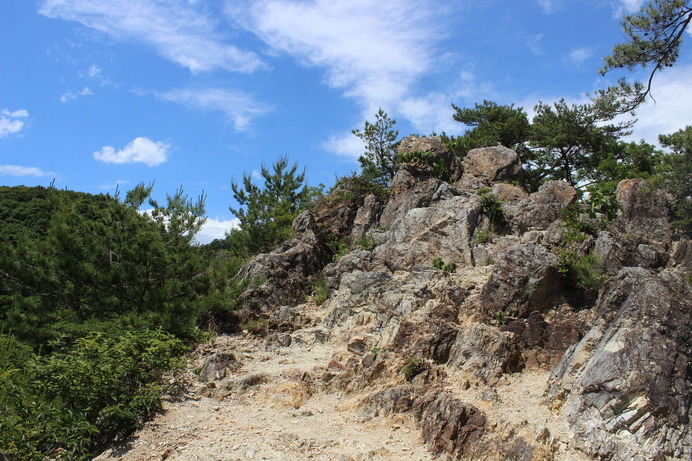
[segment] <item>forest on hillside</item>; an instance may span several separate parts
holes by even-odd
[[[171,390],[176,370],[184,365],[185,353],[211,334],[261,328],[260,319],[240,319],[234,315],[238,298],[253,280],[239,280],[236,276],[243,264],[259,253],[269,252],[291,236],[293,219],[316,203],[347,200],[361,203],[369,194],[387,196],[387,185],[401,163],[424,163],[439,179],[448,180],[448,172],[422,151],[398,155],[396,122],[381,110],[363,128],[353,131],[365,144],[358,171],[337,180],[329,190],[306,186],[306,170],[282,156],[269,166],[262,164],[260,185],[248,174],[232,185],[233,197],[240,206],[231,210],[241,223],[224,238],[207,245],[195,244],[195,235],[204,223],[204,196],[193,200],[178,189],[161,204],[151,198],[153,186],[142,184],[123,194],[95,195],[46,187],[0,187],[0,452],[9,459],[85,459],[128,435],[160,406],[161,395]],[[596,94],[590,104],[539,103],[531,121],[523,108],[483,100],[471,107],[455,107],[454,119],[469,128],[462,137],[441,136],[449,150],[461,160],[471,149],[501,144],[519,153],[526,175],[522,187],[531,192],[550,179],[566,180],[578,190],[581,198],[571,212],[605,222],[616,215],[615,187],[623,178],[646,178],[651,188],[664,188],[671,194],[679,235],[692,236],[692,126],[660,136],[660,147],[623,140],[632,124],[614,122],[616,115],[633,110],[646,100],[652,80],[647,85],[622,81],[618,86]],[[674,63],[681,36],[692,16],[686,1],[658,1],[623,22],[631,40],[615,49],[604,70],[650,64],[655,72]],[[328,249],[335,256],[348,242],[334,240]],[[675,28],[672,35],[660,25],[664,19]],[[489,197],[487,206],[501,209],[502,203]],[[315,295],[324,288],[314,283]]]

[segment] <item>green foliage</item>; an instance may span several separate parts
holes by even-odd
[[[664,186],[675,198],[675,224],[688,234],[692,236],[692,125],[669,135],[660,135],[659,140],[664,147],[670,148],[670,152],[662,156],[660,165],[656,169],[652,182],[655,186]]]
[[[449,169],[445,163],[440,161],[439,156],[432,152],[414,151],[403,153],[397,153],[395,161],[396,164],[413,164],[426,167],[430,171],[432,176],[443,181],[448,181],[450,177],[450,173]]]
[[[410,381],[425,370],[426,366],[424,360],[420,358],[416,357],[406,357],[404,361],[404,366],[402,369],[402,373],[407,380]]]
[[[371,350],[371,353],[373,357],[373,358],[377,358],[377,356],[381,353],[388,352],[388,349],[386,348],[376,347]]]
[[[265,318],[250,318],[245,321],[242,325],[242,329],[246,330],[251,333],[258,334],[264,331],[268,320]]]
[[[692,9],[689,0],[653,0],[643,6],[639,12],[625,16],[621,22],[626,41],[614,46],[612,54],[604,58],[605,64],[599,71],[602,75],[614,69],[626,69],[630,71],[639,67],[651,70],[646,85],[639,82],[628,82],[624,79],[620,79],[617,85],[596,93],[595,102],[602,112],[614,114],[631,112],[644,102],[651,92],[654,75],[665,68],[673,66],[677,62],[680,47],[686,29],[692,20]]]
[[[559,270],[563,284],[569,288],[583,288],[591,290],[596,290],[604,283],[605,279],[603,272],[600,266],[600,259],[597,254],[590,252],[582,255],[572,244],[558,248],[556,251],[559,261]]]
[[[368,251],[372,251],[376,246],[376,242],[375,242],[374,238],[373,238],[369,236],[363,236],[356,242],[358,246],[364,250]]]
[[[604,195],[600,190],[593,190],[589,195],[585,202],[587,206],[587,212],[590,219],[601,219],[606,223],[611,221],[617,217],[617,213],[620,207],[615,195]]]
[[[505,325],[507,321],[505,312],[498,310],[495,316],[495,320],[496,324],[500,326]]]
[[[158,407],[162,373],[175,367],[188,342],[200,338],[196,324],[201,311],[209,308],[212,273],[203,251],[191,244],[203,222],[204,196],[193,203],[180,190],[160,204],[150,198],[152,187],[141,184],[127,194],[123,202],[112,196],[69,193],[64,191],[33,189],[3,190],[2,207],[20,203],[18,210],[45,210],[45,228],[33,229],[35,221],[21,213],[10,213],[0,207],[3,219],[15,221],[12,238],[0,239],[0,331],[9,332],[0,336],[0,445],[12,459],[86,459],[96,449],[131,432],[149,414]],[[144,214],[138,209],[146,203],[151,209]]]
[[[262,163],[259,174],[264,182],[262,187],[254,184],[251,173],[244,173],[241,185],[234,180],[231,184],[234,199],[240,204],[239,208],[230,207],[230,211],[239,219],[239,228],[231,231],[227,238],[234,253],[248,256],[263,252],[271,251],[275,246],[292,236],[292,222],[299,213],[309,207],[321,193],[321,188],[308,187],[305,182],[305,169],[299,173],[297,162],[289,167],[289,159],[283,155],[272,166],[271,170]]]
[[[348,240],[340,241],[335,243],[333,250],[333,254],[332,261],[336,262],[344,256],[350,251],[350,244]]]
[[[528,139],[530,129],[527,115],[521,107],[515,109],[513,104],[506,106],[500,106],[493,102],[484,100],[482,104],[475,104],[474,108],[462,108],[452,105],[456,112],[453,116],[455,120],[472,128],[462,136],[456,138],[446,139],[448,147],[461,159],[473,148],[495,146],[499,144],[518,151],[521,155],[527,153],[522,146]]]
[[[613,153],[619,137],[626,134],[630,124],[603,124],[594,106],[588,104],[568,106],[563,99],[552,105],[540,103],[534,108],[536,113],[532,124],[530,142],[534,155],[532,166],[535,171],[530,175],[534,183],[549,179],[565,180],[579,189],[585,182],[600,180],[597,174],[599,164]]]
[[[329,293],[324,275],[320,273],[315,277],[313,278],[311,283],[312,299],[317,305],[321,305],[328,299]]]
[[[375,116],[375,123],[371,123],[367,120],[362,131],[357,129],[351,131],[365,143],[366,150],[358,159],[364,175],[373,179],[377,184],[386,185],[391,180],[395,173],[396,161],[396,152],[398,131],[393,129],[397,121],[389,118],[388,114],[380,108]]]
[[[624,179],[635,178],[648,179],[653,173],[655,168],[661,161],[662,153],[653,146],[643,141],[638,143],[617,141],[619,142],[607,144],[608,149],[599,159],[599,163],[590,174],[590,183],[586,184],[585,188],[590,194],[597,193],[604,195],[613,195],[619,182]]]
[[[434,267],[439,270],[442,270],[446,272],[453,273],[455,272],[457,267],[456,263],[452,261],[448,263],[445,263],[442,259],[442,258],[437,257],[433,262],[433,267]]]
[[[357,206],[362,206],[367,195],[372,195],[384,201],[389,195],[389,191],[387,187],[379,182],[375,178],[364,173],[350,173],[352,174],[337,179],[334,185],[329,192],[329,199],[336,202],[342,202],[347,201],[354,202]]]
[[[502,201],[500,200],[486,188],[482,188],[477,191],[483,208],[488,217],[490,224],[490,232],[495,233],[502,233],[509,229],[509,224],[506,219],[504,210],[502,205]]]
[[[185,348],[181,341],[159,330],[126,330],[109,333],[92,333],[46,356],[36,356],[10,336],[0,334],[0,409],[0,443],[11,459],[43,459],[46,454],[60,455],[67,459],[88,459],[89,455],[111,441],[128,435],[153,411],[159,407],[162,388],[160,384],[163,373],[180,365],[178,358]]]

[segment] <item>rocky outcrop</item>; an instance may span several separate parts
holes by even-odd
[[[514,151],[503,146],[497,146],[474,149],[468,152],[462,163],[464,173],[460,181],[461,187],[470,188],[491,187],[495,183],[504,183],[521,182],[523,176],[523,172],[519,157]]]
[[[258,255],[242,267],[236,277],[251,284],[240,297],[238,301],[245,312],[244,317],[261,314],[304,297],[308,286],[308,276],[317,272],[323,267],[327,251],[317,235],[317,230],[314,218],[310,211],[305,211],[294,220],[293,229],[295,237],[283,243],[271,253]]]
[[[655,275],[641,268],[625,268],[603,289],[597,308],[597,322],[581,341],[569,349],[552,374],[549,395],[552,404],[578,431],[577,443],[592,456],[619,460],[692,459],[692,432],[689,427],[692,408],[690,392],[690,367],[692,363],[692,342],[690,334],[692,326],[692,290],[689,284],[668,271]]]
[[[437,137],[403,139],[400,153],[422,152],[429,154],[399,166],[386,197],[371,195],[354,201],[348,194],[330,198],[295,221],[295,237],[270,254],[258,256],[241,270],[242,278],[260,281],[240,298],[248,312],[271,315],[268,347],[311,347],[322,343],[339,350],[311,375],[309,388],[365,396],[365,407],[378,414],[410,414],[417,421],[430,450],[457,459],[686,459],[692,456],[690,425],[692,398],[690,369],[692,312],[689,276],[692,258],[692,244],[676,235],[668,220],[668,197],[664,192],[649,189],[641,180],[622,181],[616,195],[622,208],[616,220],[603,231],[594,226],[581,235],[561,221],[562,210],[576,201],[576,190],[564,181],[548,181],[530,195],[521,186],[522,173],[517,154],[501,146],[472,150],[460,166]],[[330,293],[318,318],[310,319],[283,305],[303,303],[309,277],[322,276]],[[519,407],[529,387],[545,390],[546,401],[533,403],[556,414],[539,420],[531,407],[514,416],[500,405],[503,392],[513,395]],[[575,280],[564,280],[568,262],[572,271],[598,272],[593,288],[575,289]],[[491,222],[487,193],[501,201],[506,226],[500,230]],[[330,244],[350,238],[350,251],[333,262]],[[445,182],[430,164],[447,164],[451,180]],[[415,376],[403,372],[407,361],[421,367]],[[513,382],[526,387],[512,390]]]
[[[397,150],[399,154],[421,153],[430,154],[434,160],[429,163],[418,162],[406,164],[408,166],[413,167],[412,169],[418,177],[430,177],[436,175],[434,168],[430,163],[437,163],[441,169],[446,172],[446,179],[451,183],[458,181],[462,175],[462,167],[457,157],[447,149],[440,136],[430,136],[426,137],[412,136],[408,136],[400,141]]]
[[[576,191],[568,182],[551,180],[540,186],[538,191],[519,202],[515,209],[510,208],[513,215],[512,222],[519,232],[525,232],[532,229],[536,229],[545,230],[560,217],[560,212],[562,208],[574,202],[576,198]]]
[[[520,244],[512,247],[496,265],[488,282],[477,299],[474,309],[485,314],[486,319],[499,315],[506,317],[526,318],[533,311],[541,312],[547,309],[560,295],[560,278],[558,270],[558,260],[557,256],[539,244],[529,243],[524,245]]]

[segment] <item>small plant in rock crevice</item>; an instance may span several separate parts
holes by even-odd
[[[327,299],[329,295],[328,289],[326,283],[324,276],[321,273],[314,277],[311,282],[312,300],[318,305],[323,304]]]
[[[433,267],[434,267],[439,270],[442,270],[446,272],[453,273],[456,271],[457,266],[455,262],[451,261],[449,263],[445,263],[442,259],[442,258],[437,257],[433,262]]]
[[[407,380],[410,381],[425,370],[426,367],[423,359],[416,357],[406,357],[404,361],[404,366],[402,369],[402,373]]]

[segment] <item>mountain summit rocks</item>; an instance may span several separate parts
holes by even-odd
[[[223,402],[281,401],[308,415],[322,398],[341,399],[327,411],[358,416],[334,433],[325,423],[322,434],[342,449],[342,459],[424,459],[418,451],[385,452],[386,439],[380,449],[356,456],[340,433],[359,434],[356,426],[390,418],[395,429],[416,427],[431,453],[452,459],[525,460],[643,460],[692,459],[692,339],[691,243],[670,226],[667,195],[636,179],[623,181],[618,188],[619,216],[602,230],[574,238],[574,229],[561,220],[562,210],[575,202],[577,192],[565,181],[548,181],[532,194],[523,189],[521,164],[516,152],[501,146],[472,150],[460,165],[438,138],[406,137],[400,144],[400,153],[423,152],[433,161],[401,163],[385,197],[371,195],[354,201],[346,194],[334,194],[295,219],[294,237],[269,254],[256,256],[239,273],[252,283],[240,299],[239,318],[262,317],[273,326],[250,352],[229,351],[242,362],[255,363],[254,369],[235,366],[224,373],[207,373],[202,393]],[[481,196],[489,193],[501,204],[506,226],[499,232]],[[323,280],[328,296],[318,307],[310,296],[314,280]],[[448,165],[449,181],[440,180],[429,167],[431,163]],[[294,371],[271,374],[284,359],[296,362]],[[589,288],[567,277],[590,276],[594,282]],[[267,421],[268,430],[291,431]],[[255,402],[246,411],[260,411]],[[299,362],[307,353],[311,362]],[[261,371],[262,380],[252,380]]]

